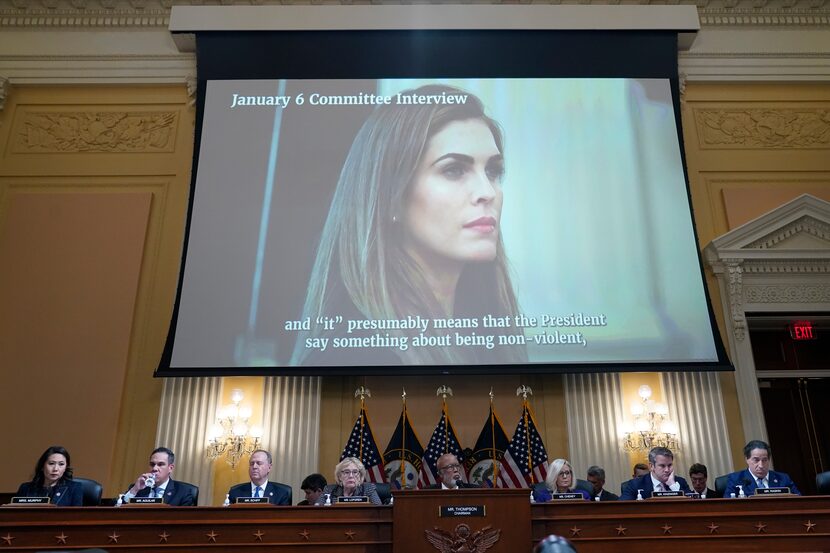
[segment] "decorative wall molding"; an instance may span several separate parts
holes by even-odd
[[[142,27],[147,28],[168,26],[171,5],[358,5],[362,4],[383,5],[399,5],[412,3],[404,1],[367,0],[175,0],[1,0],[0,5],[0,27]],[[673,0],[668,4],[697,5],[701,24],[706,26],[789,27],[822,26],[830,24],[830,11],[827,0]],[[536,4],[620,5],[620,0],[540,0]],[[666,0],[638,0],[638,5],[666,5]],[[486,4],[514,4],[509,0],[492,0]],[[428,4],[446,4],[439,0],[422,2]]]
[[[155,112],[98,111],[62,112],[26,111],[23,117],[12,145],[12,151],[16,153],[110,153],[169,152],[173,150],[179,115],[175,111]]]
[[[768,285],[755,285],[745,286],[744,295],[748,303],[779,304],[786,303],[797,304],[812,303],[810,304],[830,303],[830,285],[817,284],[809,285],[784,284]]]
[[[830,149],[830,109],[812,108],[758,108],[724,109],[699,108],[694,110],[694,117],[701,148],[716,147],[723,149],[755,149],[759,148],[772,149]]]
[[[14,33],[0,32],[0,73],[14,84],[186,83],[188,76],[195,74],[195,55],[178,52],[168,30],[172,4],[187,6],[306,5],[386,5],[411,4],[406,1],[365,0],[6,0],[0,0],[0,31],[8,30]],[[703,81],[830,81],[830,1],[821,0],[638,0],[637,5],[664,6],[668,4],[696,5],[701,27],[692,49],[680,51],[678,59],[680,68],[688,82]],[[590,5],[618,5],[620,0],[542,0],[536,3]],[[516,4],[513,0],[482,0],[486,4]],[[43,32],[84,31],[63,34],[54,40]],[[129,39],[121,41],[117,35],[122,31],[130,31]],[[425,0],[425,4],[446,4],[441,0]]]
[[[730,259],[724,261],[724,271],[728,280],[730,311],[735,336],[738,341],[743,341],[746,335],[747,326],[743,306],[743,273],[742,260],[736,260]]]
[[[786,240],[800,234],[805,234],[826,241],[830,247],[830,226],[809,216],[805,216],[783,227],[770,236],[754,241],[747,245],[748,248],[761,248],[763,249],[774,248]]]
[[[735,376],[745,439],[765,439],[766,431],[750,337],[746,333],[746,311],[767,312],[818,312],[830,310],[830,286],[825,275],[830,271],[830,242],[827,238],[830,227],[830,203],[810,195],[804,194],[751,221],[740,226],[713,240],[704,250],[706,260],[718,280],[724,312],[728,313],[726,327],[730,357],[736,369]]]
[[[4,77],[0,77],[0,112],[5,108],[5,103],[9,94],[10,88],[10,84],[8,79]]]
[[[830,262],[819,260],[805,260],[795,261],[791,260],[781,261],[774,261],[761,262],[755,261],[744,263],[742,268],[743,272],[748,274],[757,273],[801,274],[820,273],[830,273]]]

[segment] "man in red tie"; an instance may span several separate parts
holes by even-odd
[[[673,453],[667,447],[655,447],[650,450],[648,455],[649,467],[649,473],[631,480],[620,496],[620,500],[636,500],[639,492],[643,499],[649,498],[656,491],[681,491],[685,493],[691,491],[686,480],[675,475],[673,465]]]

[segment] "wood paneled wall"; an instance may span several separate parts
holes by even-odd
[[[101,481],[112,495],[144,467],[155,436],[161,383],[151,378],[166,336],[176,286],[188,193],[194,118],[184,85],[143,87],[13,87],[0,116],[0,321],[0,388],[4,391],[0,417],[7,429],[2,438],[9,454],[0,458],[0,489],[11,489],[30,476],[35,461],[45,447],[58,443],[69,449],[76,474]]]

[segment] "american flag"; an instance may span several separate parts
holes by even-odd
[[[523,411],[512,439],[503,458],[498,479],[498,487],[509,488],[531,487],[534,483],[543,482],[547,474],[547,453],[536,425],[528,404],[526,402],[523,406]]]
[[[385,481],[383,459],[375,442],[366,411],[363,406],[341,455],[340,461],[347,457],[359,458],[367,470],[367,480],[376,483]]]
[[[422,464],[419,476],[418,484],[420,488],[425,488],[440,481],[436,464],[439,457],[447,453],[455,454],[462,466],[461,473],[462,479],[466,480],[463,462],[462,450],[447,412],[444,405],[441,417],[431,437],[422,460]]]

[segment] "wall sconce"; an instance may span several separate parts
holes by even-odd
[[[630,410],[633,417],[633,423],[626,423],[623,428],[624,435],[623,440],[623,447],[626,452],[648,451],[654,447],[665,447],[670,449],[674,452],[679,449],[679,441],[677,425],[669,419],[668,405],[661,403],[657,403],[651,400],[652,390],[648,385],[642,385],[637,391],[642,401],[633,403]]]
[[[238,389],[233,389],[231,395],[231,404],[217,410],[216,421],[208,433],[208,444],[206,450],[206,456],[211,462],[223,455],[227,456],[226,461],[234,470],[242,457],[250,454],[260,447],[260,442],[263,432],[261,428],[256,426],[249,428],[248,421],[252,414],[252,409],[248,407],[240,407],[243,397],[243,392]]]

